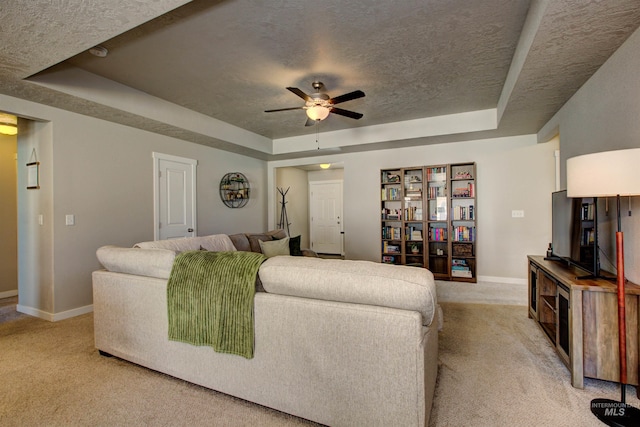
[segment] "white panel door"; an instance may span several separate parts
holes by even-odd
[[[154,214],[156,225],[155,239],[160,240],[196,236],[196,199],[195,195],[196,177],[195,169],[197,164],[195,160],[187,159],[154,153],[154,160],[156,196]]]
[[[316,253],[333,254],[343,254],[342,214],[342,181],[320,181],[318,182],[310,182],[310,211],[311,215],[310,222],[311,247]]]

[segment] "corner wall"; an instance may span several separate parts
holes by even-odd
[[[561,163],[561,187],[566,189],[566,160],[575,156],[597,152],[640,147],[640,60],[640,30],[636,30],[629,38],[575,94],[542,129],[539,134],[541,138],[559,128]],[[630,282],[640,283],[640,196],[631,197],[631,217],[626,214],[629,203],[628,197],[623,198],[622,228],[624,233],[625,273]],[[606,259],[615,260],[615,248],[605,246],[601,251],[602,268],[609,269],[613,266]],[[609,198],[609,206],[615,206],[615,198]],[[605,236],[610,242],[614,239],[610,236]]]
[[[105,245],[131,246],[139,241],[153,240],[153,151],[197,160],[197,235],[264,231],[266,227],[266,165],[263,161],[49,107],[10,97],[0,95],[0,107],[19,116],[35,118],[41,121],[27,121],[31,130],[21,135],[18,141],[18,155],[19,177],[24,175],[24,168],[33,146],[37,147],[41,176],[41,190],[19,190],[19,251],[20,255],[19,274],[20,311],[50,320],[57,320],[92,311],[91,272],[101,267],[94,255],[98,247]],[[226,172],[243,172],[251,182],[251,200],[243,209],[228,209],[219,198],[219,181]],[[75,226],[64,225],[66,214],[75,214]],[[44,225],[38,226],[38,217],[41,213]],[[26,188],[25,182],[19,182],[19,189]]]

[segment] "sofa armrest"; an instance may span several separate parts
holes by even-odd
[[[168,249],[151,248],[147,249],[141,248],[125,248],[114,246],[103,246],[97,250],[96,254],[99,261],[108,271],[165,279],[169,278],[176,252]]]

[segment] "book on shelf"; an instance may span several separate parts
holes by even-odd
[[[382,252],[385,253],[400,253],[400,246],[398,245],[390,244],[389,242],[385,241],[384,240],[382,247]]]
[[[409,221],[422,220],[422,209],[417,207],[408,207],[404,209],[404,216],[405,220]]]
[[[405,192],[405,200],[409,201],[414,200],[421,200],[422,198],[422,190],[420,189],[415,188],[411,189],[406,189]]]
[[[465,259],[452,259],[451,271],[451,275],[455,277],[459,277],[472,278],[472,272]]]
[[[427,190],[429,199],[435,199],[438,197],[446,196],[446,186],[442,185],[437,185],[439,186],[429,186]]]
[[[447,240],[447,228],[431,227],[429,229],[429,240],[432,241],[438,241],[443,242]]]
[[[452,198],[471,198],[475,197],[475,186],[473,182],[469,182],[463,187],[458,186],[452,190]]]
[[[398,209],[384,208],[381,211],[381,219],[386,220],[400,220],[400,210]]]
[[[400,188],[394,187],[390,187],[386,188],[382,188],[381,191],[381,200],[384,201],[400,201],[401,199],[401,193]]]
[[[427,171],[427,180],[430,181],[445,181],[446,179],[446,167],[436,167],[432,168],[428,168]]]
[[[453,270],[452,269],[451,276],[455,277],[472,278],[472,272],[469,270],[462,271],[460,270]]]
[[[385,263],[394,264],[396,259],[396,257],[391,255],[383,255],[382,258],[382,262]]]
[[[584,203],[586,204],[582,204],[581,219],[581,220],[586,221],[590,221],[594,219],[594,215],[593,211],[594,205],[590,203]]]
[[[423,239],[422,233],[422,229],[415,226],[408,226],[406,227],[405,228],[405,239],[408,240],[422,241]]]
[[[475,227],[471,226],[455,226],[452,230],[452,241],[472,242],[475,241]]]
[[[474,205],[468,206],[454,206],[452,209],[453,212],[452,215],[453,220],[474,220]]]

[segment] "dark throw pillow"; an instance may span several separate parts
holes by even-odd
[[[289,242],[290,255],[293,256],[303,256],[303,254],[301,250],[301,236],[299,235],[295,237],[290,237]]]

